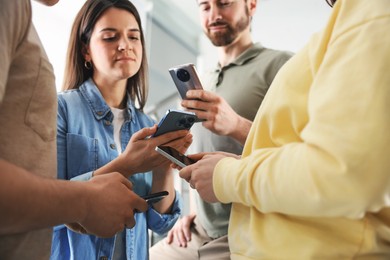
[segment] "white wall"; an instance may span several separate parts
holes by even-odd
[[[254,41],[259,41],[267,47],[279,49],[290,50],[295,52],[300,49],[309,38],[311,34],[323,27],[331,10],[324,0],[258,0],[258,8],[252,24]],[[56,81],[58,90],[61,85],[69,34],[72,22],[77,12],[85,1],[79,0],[61,0],[58,4],[52,7],[47,7],[33,1],[33,21],[36,26],[50,59],[53,64],[57,80]],[[197,24],[198,22],[198,12],[196,0],[133,0],[137,7],[143,11],[147,12],[151,2],[156,1],[164,1],[168,3],[167,5],[175,5]],[[201,67],[206,64],[215,65],[210,61],[216,59],[215,50],[201,32],[200,36],[203,56]],[[153,41],[160,41],[159,44],[164,44],[163,39],[155,39],[152,34]],[[172,12],[171,16],[176,16]],[[172,23],[172,28],[176,25]],[[143,21],[147,21],[144,17]]]

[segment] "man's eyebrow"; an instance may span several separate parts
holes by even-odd
[[[207,4],[207,1],[200,1],[198,4],[198,6],[204,5]]]

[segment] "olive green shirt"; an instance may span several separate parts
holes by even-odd
[[[201,78],[204,89],[215,92],[226,100],[236,113],[252,122],[266,93],[280,67],[292,56],[292,53],[264,48],[258,42],[244,52],[233,62],[222,68],[218,65],[214,70],[208,72]],[[222,236],[227,235],[231,204],[213,203],[205,203],[196,192],[197,211],[196,210],[199,221],[210,237],[215,238]],[[200,124],[196,124],[192,127],[193,141],[188,153],[222,151],[238,154],[242,153],[243,146],[237,141],[232,138],[215,134],[205,128]]]

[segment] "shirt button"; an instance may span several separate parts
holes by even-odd
[[[112,149],[116,149],[116,145],[114,144],[110,144],[110,146]]]
[[[103,116],[103,112],[101,111],[97,111],[97,115],[101,116],[102,114]]]
[[[111,125],[111,122],[107,120],[103,122],[106,123],[104,124],[108,126]]]
[[[108,257],[107,256],[104,256],[100,257],[100,260],[108,260]]]

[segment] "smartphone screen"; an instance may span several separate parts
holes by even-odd
[[[193,163],[195,163],[195,161],[180,153],[180,152],[173,148],[168,146],[157,146],[155,150],[177,165],[181,167],[184,167]]]

